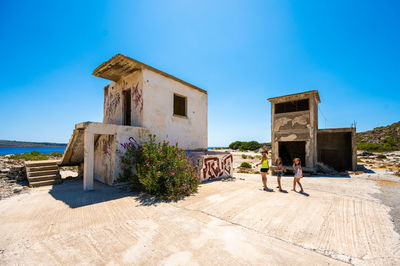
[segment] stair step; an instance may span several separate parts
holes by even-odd
[[[28,171],[28,175],[29,179],[31,177],[40,176],[44,176],[56,174],[59,172],[57,168],[56,170],[50,170],[40,171],[32,172]]]
[[[46,181],[58,179],[62,178],[59,176],[61,175],[55,174],[51,175],[39,176],[34,177],[30,177],[28,178],[30,185],[33,182]]]
[[[58,170],[58,166],[56,165],[47,165],[45,166],[27,166],[27,171],[32,172],[40,171],[53,170]]]
[[[57,179],[53,180],[41,181],[30,183],[30,187],[35,187],[46,186],[51,185],[58,184],[62,183],[62,180],[60,179]]]
[[[42,161],[26,161],[25,163],[26,167],[31,167],[42,166],[57,165],[59,165],[57,164],[61,162],[58,160],[44,160]]]

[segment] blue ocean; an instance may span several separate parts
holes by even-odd
[[[29,153],[33,151],[39,151],[37,152],[48,154],[52,152],[57,152],[62,153],[65,151],[66,147],[0,147],[0,155],[14,154],[19,153],[23,153],[27,152]]]

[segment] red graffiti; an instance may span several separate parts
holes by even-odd
[[[140,112],[142,112],[143,108],[143,101],[142,94],[142,90],[139,86],[139,81],[134,88],[133,86],[131,89],[132,91],[132,101],[134,106],[139,109]]]
[[[103,154],[107,156],[111,155],[111,147],[109,141],[108,141],[104,139],[102,141],[102,148]]]
[[[202,172],[203,180],[208,179],[212,179],[220,177],[224,175],[224,174],[229,175],[231,175],[233,160],[233,158],[231,154],[230,154],[226,156],[221,158],[222,157],[209,157],[204,159],[203,168]]]
[[[129,142],[119,144],[125,149],[126,149],[131,146],[137,147],[139,146],[137,142],[133,137],[129,137]]]
[[[213,179],[218,177],[222,175],[223,173],[222,169],[219,168],[220,161],[218,157],[211,157],[204,159],[204,165],[203,174],[204,178],[208,176],[209,176],[210,179]]]
[[[106,116],[110,118],[115,112],[115,111],[118,106],[120,102],[120,94],[118,93],[117,92],[114,96],[111,92],[108,97],[107,105],[106,110]]]
[[[233,156],[230,154],[224,158],[223,159],[221,165],[222,163],[222,167],[223,171],[224,171],[229,174],[231,173],[232,166],[233,162]]]

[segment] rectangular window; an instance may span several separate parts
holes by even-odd
[[[186,97],[181,96],[174,94],[173,112],[174,115],[184,116],[186,117],[187,104],[187,100]]]
[[[275,114],[292,112],[303,111],[309,110],[309,101],[308,99],[304,99],[304,100],[295,101],[280,103],[275,104]]]

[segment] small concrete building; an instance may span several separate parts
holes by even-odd
[[[102,64],[93,71],[94,76],[110,80],[112,82],[104,88],[104,108],[103,123],[87,122],[77,124],[61,161],[61,166],[79,165],[84,177],[84,190],[93,189],[93,179],[108,184],[112,184],[118,179],[120,172],[120,159],[127,147],[135,143],[141,143],[147,140],[149,134],[156,134],[156,140],[160,142],[166,140],[173,144],[177,142],[179,148],[184,149],[197,166],[202,180],[232,175],[232,155],[225,153],[207,153],[208,145],[207,116],[207,92],[200,88],[138,61],[120,54],[118,54]]]
[[[317,163],[320,162],[339,171],[348,170],[356,170],[357,166],[355,128],[318,129],[318,105],[321,101],[317,90],[304,92],[267,99],[271,104],[271,133],[272,161],[275,162],[276,158],[281,157],[284,166],[291,166],[293,163],[293,159],[297,157],[301,159],[302,166],[309,168],[313,171],[317,171]]]

